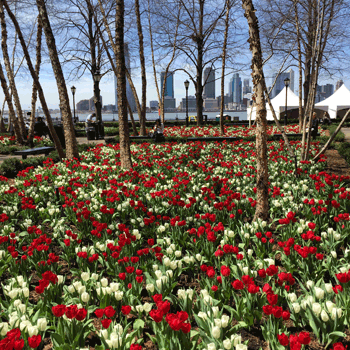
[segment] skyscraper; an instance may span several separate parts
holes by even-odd
[[[231,101],[234,103],[240,104],[242,101],[242,81],[238,73],[234,73],[232,77],[229,84],[229,94],[231,98]]]
[[[336,84],[336,90],[337,90],[344,84],[343,81],[344,80],[338,80]]]
[[[168,72],[166,80],[166,83],[164,96],[174,98],[174,76],[173,72]],[[161,72],[161,96],[162,94],[164,81],[165,75],[165,71],[163,72]]]
[[[280,74],[277,78],[277,81],[276,79],[276,75],[277,77],[278,73],[275,73],[272,78],[272,84],[276,81],[276,82],[272,90],[271,97],[272,98],[274,98],[276,96],[284,89],[285,85],[284,80],[287,78],[291,79],[290,80],[289,87],[294,93],[294,72],[292,69],[288,72],[285,72]]]
[[[213,67],[207,67],[204,71],[204,79],[203,83],[205,84],[204,87],[203,98],[211,98],[215,99],[215,71]]]
[[[132,111],[135,112],[136,110],[136,105],[135,98],[128,80],[126,77],[126,91],[127,99]],[[131,75],[130,56],[127,43],[125,43],[124,45],[125,65]],[[118,105],[117,86],[117,78],[118,77],[114,76],[115,90],[115,109],[118,110]]]
[[[249,84],[249,79],[244,79],[243,86],[243,95],[247,94],[252,92],[251,88]]]

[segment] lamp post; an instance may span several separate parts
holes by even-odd
[[[284,126],[288,125],[287,124],[287,103],[288,87],[289,87],[290,79],[288,78],[287,77],[284,81],[284,82],[286,89],[286,94],[285,109],[284,122]]]
[[[75,104],[75,96],[76,88],[77,87],[73,86],[72,85],[71,90],[73,97],[73,117],[74,122],[76,121],[76,117]]]
[[[189,125],[188,114],[188,90],[190,82],[187,79],[184,83],[184,84],[186,91],[186,127],[190,126]]]
[[[98,139],[99,139],[103,138],[102,131],[102,121],[101,108],[100,93],[99,84],[102,77],[98,68],[93,75],[94,83],[94,100],[96,108],[97,125],[98,135]]]

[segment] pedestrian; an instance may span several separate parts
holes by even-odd
[[[317,115],[315,111],[312,116],[311,131],[311,135],[313,138],[313,140],[315,140],[318,132],[319,120],[317,117]]]

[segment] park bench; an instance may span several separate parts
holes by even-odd
[[[51,151],[55,150],[55,147],[40,147],[38,148],[28,149],[17,151],[14,152],[15,155],[21,155],[22,157],[22,159],[26,159],[28,155],[32,155],[43,154],[48,155]]]
[[[139,136],[129,136],[130,141],[131,140],[146,139],[152,139],[152,137],[147,135],[146,136],[142,136],[138,135]]]

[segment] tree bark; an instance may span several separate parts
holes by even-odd
[[[32,144],[33,140],[34,132],[35,116],[37,97],[37,88],[35,83],[33,82],[32,92],[31,109],[30,123],[28,136],[28,140],[29,144]],[[41,58],[42,36],[42,24],[40,16],[38,16],[36,47],[36,61],[35,72],[38,77],[39,77],[41,62]]]
[[[257,202],[254,220],[258,219],[267,220],[269,216],[268,187],[268,175],[267,152],[267,138],[266,133],[267,127],[266,114],[266,110],[264,94],[266,90],[265,77],[264,79],[262,54],[260,40],[258,21],[255,14],[255,10],[253,5],[252,0],[242,0],[242,4],[249,27],[249,37],[250,49],[252,52],[252,71],[253,83],[255,92],[257,113],[256,114],[256,122],[257,126],[256,131],[256,145],[257,181]]]
[[[60,108],[62,112],[62,117],[66,146],[66,155],[68,159],[78,158],[79,154],[74,129],[72,115],[69,103],[69,99],[65,81],[61,66],[59,60],[54,37],[50,24],[46,8],[45,0],[36,0],[37,5],[42,22],[52,67],[54,72],[58,89],[60,102]]]
[[[7,12],[13,23],[23,50],[24,55],[33,80],[35,82],[43,111],[46,118],[48,127],[54,142],[58,154],[61,159],[65,157],[65,155],[63,151],[62,146],[58,138],[54,128],[50,114],[44,95],[41,85],[33,67],[27,47],[25,42],[20,28],[16,18],[10,9],[8,5],[6,0],[0,0],[1,6],[4,6]]]
[[[140,134],[144,137],[146,134],[146,91],[147,87],[146,72],[144,52],[144,45],[143,41],[144,41],[142,29],[140,10],[139,4],[139,0],[135,0],[135,11],[137,28],[139,41],[139,51],[141,70],[142,91],[141,104],[140,127]]]
[[[10,89],[13,97],[16,110],[17,114],[17,118],[20,130],[22,136],[21,143],[25,142],[27,134],[25,125],[23,117],[23,114],[19,97],[15,82],[13,68],[12,70],[10,59],[8,52],[7,39],[7,33],[5,17],[3,6],[0,6],[0,16],[2,39],[1,44],[4,62]]]
[[[9,123],[11,122],[13,126],[16,139],[17,143],[23,144],[23,140],[19,125],[17,121],[14,109],[12,104],[12,100],[10,95],[9,90],[5,76],[2,67],[1,63],[0,66],[0,78],[1,84],[9,110]]]
[[[225,74],[226,54],[226,49],[228,36],[229,22],[230,4],[230,0],[226,0],[226,4],[227,8],[226,11],[225,26],[225,30],[223,48],[222,66],[221,87],[221,94],[220,115],[220,131],[221,135],[224,135],[224,125],[223,121],[224,105],[224,90]]]
[[[129,129],[128,125],[127,108],[126,83],[125,72],[126,69],[124,51],[124,0],[116,0],[116,24],[115,38],[116,58],[117,80],[118,105],[119,121],[120,154],[121,168],[131,169],[132,167],[131,155],[130,148]]]
[[[136,126],[135,121],[134,119],[132,110],[129,103],[127,103],[129,113],[132,125],[134,136],[137,136],[138,135]]]

